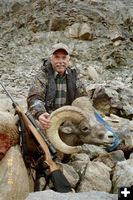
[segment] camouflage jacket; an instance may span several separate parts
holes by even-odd
[[[35,117],[38,118],[42,113],[46,112],[50,113],[54,110],[55,110],[54,106],[54,102],[56,91],[55,77],[54,74],[55,74],[51,64],[49,60],[44,60],[43,66],[41,68],[40,72],[36,75],[34,79],[31,87],[29,91],[28,98],[27,97],[28,108]],[[67,89],[67,96],[66,105],[71,105],[72,101],[77,97],[87,95],[87,94],[83,85],[79,79],[78,75],[76,70],[71,68],[67,68],[67,72],[68,72],[66,77]]]

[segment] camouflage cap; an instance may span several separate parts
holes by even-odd
[[[51,54],[54,54],[54,52],[60,49],[64,49],[62,50],[66,51],[67,54],[69,54],[69,49],[66,44],[60,43],[56,43],[58,44],[53,45],[52,49]]]

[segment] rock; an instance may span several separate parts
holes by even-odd
[[[79,36],[79,28],[80,24],[79,23],[75,23],[70,26],[66,28],[66,34],[65,32],[66,37],[71,38],[78,38]]]
[[[64,28],[66,28],[68,24],[68,20],[66,16],[63,17],[62,15],[62,17],[58,15],[53,15],[50,21],[49,29],[51,29],[48,31],[61,31],[66,29]]]
[[[75,193],[64,193],[66,194],[59,193],[49,190],[46,191],[33,193],[30,193],[28,197],[24,200],[37,200],[35,199],[40,200],[44,199],[51,200],[62,200],[60,199],[67,200],[69,199],[74,200],[104,200],[102,199],[111,200],[116,200],[118,199],[118,195],[114,194],[110,194],[105,192],[93,191],[89,192]]]
[[[95,69],[94,67],[90,66],[88,66],[87,69],[88,73],[88,77],[92,79],[93,81],[97,82],[99,79],[99,75]]]
[[[74,38],[84,40],[92,40],[93,35],[92,32],[90,25],[86,23],[81,23],[83,24],[77,23],[72,24],[71,26],[67,27],[66,32],[67,33],[65,33],[67,37],[72,38]]]
[[[133,153],[130,154],[130,159],[133,159]]]
[[[29,188],[29,181],[27,171],[23,161],[19,146],[14,146],[16,147],[11,147],[4,158],[0,161],[0,199],[3,200],[7,199],[11,200],[13,199],[17,200],[21,200],[25,199],[28,195],[30,191]]]
[[[86,170],[83,176],[82,175],[82,180],[79,185],[77,190],[79,191],[77,192],[86,192],[92,190],[103,191],[110,192],[112,186],[110,178],[110,173],[111,169],[101,162],[89,162],[86,168]]]
[[[94,107],[98,109],[106,115],[113,114],[117,115],[121,117],[132,119],[133,113],[133,107],[132,102],[133,92],[131,88],[125,86],[122,82],[113,80],[113,83],[112,81],[108,82],[108,85],[98,85],[93,94],[93,99]]]
[[[118,162],[114,170],[112,181],[113,186],[111,187],[113,187],[112,191],[114,192],[112,193],[116,193],[118,192],[118,188],[121,187],[129,187],[133,185],[133,159],[128,159],[130,160],[121,161],[123,162]]]
[[[62,171],[65,176],[71,185],[73,189],[74,188],[75,188],[79,180],[79,176],[77,172],[75,171],[73,167],[67,164],[61,164],[62,168]]]
[[[84,153],[79,153],[77,154],[73,154],[69,163],[72,167],[73,165],[74,170],[78,173],[81,178],[84,173],[86,169],[86,167],[88,163],[89,161],[90,163],[90,159],[88,154]]]
[[[17,13],[19,11],[23,8],[23,5],[18,2],[17,2],[13,4],[11,8],[13,14]]]
[[[76,161],[71,162],[71,164],[75,170],[78,174],[80,178],[81,178],[85,171],[86,169],[86,167],[88,163],[89,162],[85,161],[78,160]]]
[[[11,101],[7,98],[9,97],[4,97],[6,98],[1,98],[0,112],[1,111],[10,112],[14,113],[14,110],[12,106]]]
[[[110,39],[114,42],[120,40],[124,40],[125,39],[119,26],[114,26],[116,25],[112,26],[111,26],[109,30],[110,32]]]
[[[88,23],[85,23],[81,24],[79,32],[79,37],[78,35],[79,39],[86,40],[92,40],[93,36],[92,31],[90,25],[86,24]]]
[[[4,94],[0,94],[1,103],[0,106],[0,111],[9,112],[13,114],[15,113],[15,109],[13,108],[11,99],[6,95]],[[13,94],[12,96],[13,100],[17,103],[18,103],[20,108],[25,112],[26,112],[27,108],[26,98],[22,97],[24,96],[19,95],[19,98],[13,97]],[[12,90],[8,89],[7,89],[10,93],[11,95]],[[18,89],[18,91],[19,93],[20,89]],[[17,90],[17,89],[15,90],[16,92]]]
[[[78,161],[76,160],[88,162],[90,159],[89,154],[88,156],[88,152],[87,154],[85,153],[79,153],[71,155],[71,161]],[[94,145],[86,145],[89,146],[96,146]]]
[[[84,152],[88,155],[91,160],[97,157],[101,154],[107,153],[106,152],[106,150],[99,146],[88,144],[84,144]]]
[[[94,158],[94,161],[98,161],[103,163],[109,167],[113,169],[117,163],[118,162],[125,160],[124,153],[120,150],[116,151],[112,151],[114,152],[99,155],[95,160]]]
[[[131,120],[125,119],[127,118],[119,117],[120,116],[113,114],[108,115],[110,116],[104,116],[104,120],[108,122],[112,127],[115,131],[119,133],[120,132],[128,132],[132,130],[133,126],[133,121]]]

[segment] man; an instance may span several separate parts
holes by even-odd
[[[71,104],[76,97],[88,95],[87,94],[83,85],[79,79],[79,77],[75,69],[69,67],[70,60],[69,49],[66,45],[62,43],[58,43],[53,46],[52,49],[50,57],[46,60],[44,60],[43,65],[41,68],[40,72],[35,76],[34,80],[29,92],[27,100],[28,106],[29,111],[31,111],[32,115],[38,120],[44,129],[46,129],[50,127],[50,121],[48,118],[51,112],[58,108],[63,106],[66,105],[71,105]],[[36,178],[35,190],[39,190],[38,182],[42,176],[42,174],[40,174],[46,172],[45,171],[42,163],[39,163],[38,161],[40,158],[38,159],[39,156],[37,154],[37,158],[33,159],[38,162],[38,166],[36,170],[37,173]],[[64,179],[64,177],[54,174],[53,178],[57,180],[62,179],[62,181],[56,181],[59,183],[57,185],[61,191],[69,191],[71,190],[69,185]],[[62,183],[60,185],[59,182],[60,182]]]
[[[62,43],[57,43],[59,44],[55,44],[52,48],[51,56],[46,60],[44,60],[44,62],[40,72],[35,78],[34,82],[31,88],[30,89],[27,101],[29,109],[32,113],[35,118],[39,120],[39,121],[43,127],[45,129],[50,127],[50,122],[48,118],[49,114],[56,109],[62,106],[67,105],[71,105],[72,101],[76,98],[80,96],[84,96],[87,95],[85,88],[79,79],[79,75],[77,73],[75,69],[69,67],[70,60],[69,49],[66,45]]]
[[[75,69],[70,67],[69,65],[70,61],[70,56],[68,47],[65,44],[61,43],[57,43],[59,44],[55,44],[52,48],[52,51],[50,57],[46,60],[44,60],[43,65],[40,71],[36,76],[30,89],[27,100],[28,104],[28,108],[31,112],[34,117],[38,120],[44,129],[46,129],[50,127],[50,121],[48,118],[51,112],[58,108],[63,106],[66,105],[71,105],[72,102],[78,97],[83,96],[87,96],[87,93],[83,84],[79,79],[79,75]],[[96,112],[96,118],[100,123],[104,124],[106,128],[110,131],[113,131],[107,125],[97,111]],[[115,139],[113,146],[109,147],[107,150],[111,151],[115,149],[118,144],[118,140],[116,141]],[[38,173],[40,177],[40,172],[45,170],[41,169],[40,164],[39,166]],[[66,190],[65,186],[63,186],[65,188],[65,192]],[[38,191],[38,187],[37,185],[37,189]]]

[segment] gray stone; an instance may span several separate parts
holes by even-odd
[[[7,199],[11,200],[14,199],[18,200],[22,200],[26,198],[30,191],[28,174],[22,158],[22,156],[20,152],[20,147],[18,146],[14,146],[16,147],[11,147],[4,158],[0,161],[0,199],[3,200]]]
[[[121,161],[123,162],[118,162],[114,170],[112,182],[113,184],[113,193],[117,193],[118,192],[118,188],[121,187],[129,187],[133,185],[133,159],[128,159],[130,160]]]
[[[110,178],[110,174],[111,168],[107,167],[106,165],[101,162],[89,162],[86,168],[86,170],[82,177],[82,181],[80,183],[78,187],[78,191],[81,192],[85,192],[93,190],[102,191],[110,192],[111,190],[111,186],[112,186]]]
[[[29,194],[29,196],[24,200],[41,200],[45,199],[50,200],[62,200],[60,199],[66,200],[70,200],[68,199],[75,200],[102,200],[104,199],[109,200],[116,200],[118,199],[118,195],[114,194],[110,194],[105,192],[93,191],[89,192],[75,193],[65,193],[65,194],[54,192],[50,190],[48,190],[46,191],[33,193]]]

